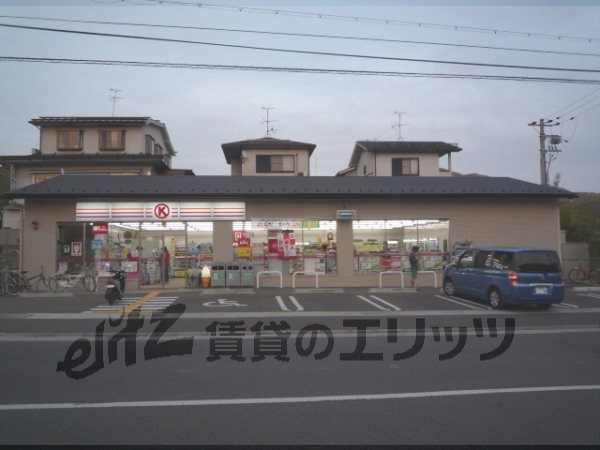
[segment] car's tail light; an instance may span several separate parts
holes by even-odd
[[[512,271],[508,271],[508,276],[509,284],[513,286],[517,284],[518,280],[518,277],[516,272]]]

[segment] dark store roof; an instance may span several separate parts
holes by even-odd
[[[391,197],[558,197],[574,198],[576,194],[563,189],[540,185],[505,177],[292,177],[278,176],[274,177],[208,176],[89,176],[63,175],[7,193],[6,198],[105,198],[110,197],[131,198],[233,198],[242,199],[246,198],[343,197],[347,198],[366,197],[376,198]]]
[[[228,164],[231,164],[231,158],[240,158],[242,150],[247,149],[262,149],[285,150],[289,150],[300,149],[309,151],[309,156],[311,155],[316,147],[316,144],[307,143],[288,140],[284,140],[267,137],[262,138],[221,144],[221,146]]]
[[[463,150],[456,145],[443,142],[411,141],[357,141],[350,159],[349,167],[356,166],[359,160],[360,156],[363,152],[384,153],[436,153],[440,156],[453,152],[458,152]]]
[[[7,156],[0,156],[0,164],[42,164],[46,166],[62,166],[75,165],[83,163],[89,164],[92,163],[104,165],[109,164],[133,164],[148,163],[154,166],[161,166],[168,167],[164,161],[164,155],[128,154],[115,155],[111,154],[88,154],[83,153],[79,154],[43,154],[29,155]]]
[[[101,116],[53,116],[51,117],[45,116],[29,120],[29,123],[41,127],[118,127],[153,126],[160,130],[166,145],[167,149],[171,155],[175,154],[168,132],[164,123],[146,116],[125,117]]]

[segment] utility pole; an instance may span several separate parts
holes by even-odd
[[[401,118],[402,114],[407,114],[404,112],[399,112],[395,111],[394,114],[398,116],[398,121],[394,126],[396,129],[397,127],[398,135],[397,141],[403,141],[401,133],[401,129],[402,125],[408,125],[401,122]]]
[[[266,112],[266,119],[261,122],[261,123],[266,125],[266,132],[265,137],[270,137],[271,133],[276,133],[274,132],[278,131],[269,125],[273,122],[277,122],[277,120],[270,120],[269,117],[269,111],[272,109],[276,109],[272,107],[262,107],[261,109],[265,110]]]
[[[560,125],[560,122],[553,123],[552,119],[547,120],[543,119],[540,119],[539,123],[534,121],[527,125],[538,128],[539,139],[540,145],[539,149],[540,155],[539,163],[540,175],[540,184],[544,186],[548,186],[550,163],[556,158],[556,154],[561,151],[555,146],[562,142],[561,136],[555,135],[546,135],[545,128],[547,127],[551,127]],[[550,139],[549,148],[546,148],[546,139]]]
[[[109,91],[110,89],[111,95],[110,93],[110,98],[112,102],[112,115],[114,118],[116,104],[119,100],[123,99],[123,97],[119,97],[117,94],[123,90],[110,88]]]

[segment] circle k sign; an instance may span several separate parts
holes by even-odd
[[[169,218],[170,214],[171,213],[170,208],[167,204],[164,203],[160,203],[155,206],[153,211],[155,216],[159,219],[165,219]]]

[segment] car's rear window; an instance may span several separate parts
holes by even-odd
[[[517,252],[514,256],[514,269],[516,272],[529,273],[557,273],[561,271],[558,256],[555,252],[550,251],[546,252],[537,251],[535,252]]]

